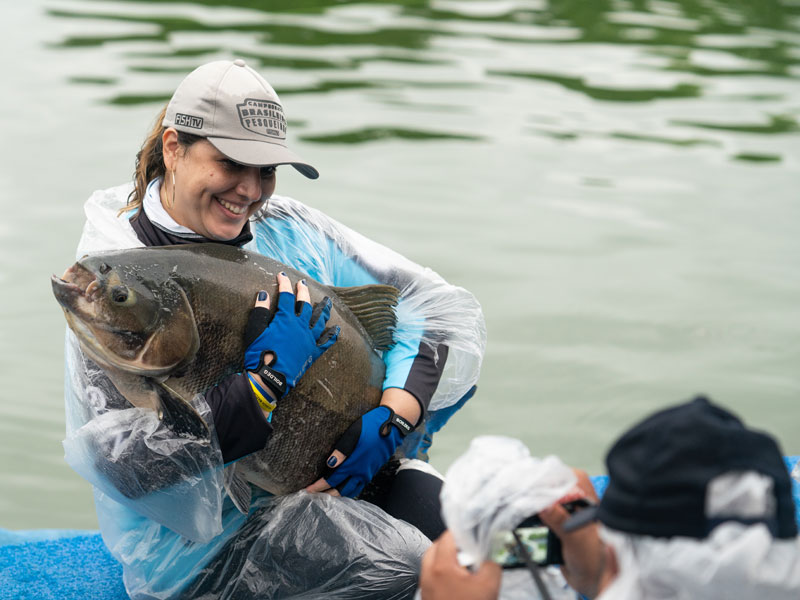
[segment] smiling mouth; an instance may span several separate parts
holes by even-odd
[[[248,206],[240,206],[226,201],[218,197],[214,197],[223,208],[236,215],[242,215],[246,213],[248,209]]]

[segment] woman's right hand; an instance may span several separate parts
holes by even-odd
[[[564,561],[561,571],[569,585],[576,591],[588,598],[596,598],[616,563],[609,550],[600,538],[597,523],[593,523],[571,532],[564,531],[564,525],[571,516],[559,502],[539,512],[542,522],[558,536],[561,542]],[[577,487],[584,492],[584,497],[596,504],[599,500],[589,477],[585,470],[573,469],[578,481]]]
[[[297,283],[297,297],[292,292],[290,279],[283,272],[277,276],[279,294],[277,310],[271,315],[269,294],[262,290],[258,294],[255,306],[250,313],[244,336],[245,351],[244,362],[245,368],[260,378],[260,382],[272,391],[275,399],[283,398],[295,386],[303,374],[313,362],[335,343],[340,331],[339,327],[324,329],[330,316],[331,302],[327,296],[312,308],[308,288],[304,280]]]

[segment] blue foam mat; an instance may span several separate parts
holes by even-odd
[[[3,532],[2,539],[14,538],[10,544],[0,547],[0,600],[123,600],[128,598],[122,580],[122,566],[108,553],[98,532],[85,533],[53,532],[53,539],[42,539],[42,532],[36,530],[29,532]],[[30,536],[31,541],[23,541],[26,536]]]
[[[124,600],[128,598],[122,582],[122,567],[106,549],[98,532],[74,530],[46,530],[12,531],[0,529],[0,600]],[[800,483],[793,481],[793,490],[797,520],[800,525]],[[607,477],[592,477],[593,484],[600,495],[608,483]],[[800,455],[786,458],[787,467],[791,470],[800,459]]]

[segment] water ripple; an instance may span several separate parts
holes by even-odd
[[[688,137],[679,128],[703,129],[728,135],[796,133],[797,123],[788,110],[799,94],[778,82],[794,82],[800,75],[800,6],[776,1],[698,3],[688,0],[641,3],[627,0],[520,0],[494,1],[440,0],[340,4],[332,0],[298,4],[287,0],[265,4],[250,0],[205,0],[189,3],[135,0],[111,3],[74,0],[49,7],[46,17],[62,24],[63,34],[50,42],[52,49],[82,53],[101,46],[122,68],[67,73],[69,84],[93,87],[100,101],[119,107],[165,103],[180,76],[202,61],[238,55],[266,73],[281,95],[307,98],[329,94],[346,101],[361,118],[339,129],[303,116],[294,120],[308,143],[369,143],[389,138],[412,140],[432,139],[487,140],[497,135],[491,108],[509,103],[509,98],[538,98],[537,111],[558,115],[565,102],[579,104],[579,98],[609,105],[662,105],[657,131],[622,130],[612,118],[604,126],[533,129],[554,139],[581,140],[600,137],[684,148],[706,145],[720,147],[720,140]],[[525,110],[520,103],[506,115],[512,120],[520,112],[516,132],[522,141],[532,130],[525,123]],[[718,120],[709,120],[694,107],[701,97],[719,104]],[[755,147],[726,154],[737,161],[773,155]],[[394,105],[416,113],[413,128],[391,110]],[[763,113],[735,111],[737,103],[763,103]],[[443,112],[450,118],[443,128],[440,120]]]

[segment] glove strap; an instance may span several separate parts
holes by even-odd
[[[256,371],[266,386],[270,388],[275,394],[277,398],[282,398],[288,391],[287,386],[286,377],[282,374],[268,366],[262,364],[262,366]]]
[[[400,434],[404,437],[408,434],[414,431],[415,427],[410,422],[394,412],[391,408],[387,407],[390,411],[390,418],[381,425],[380,432],[381,436],[388,436],[390,427],[393,425],[399,430]]]

